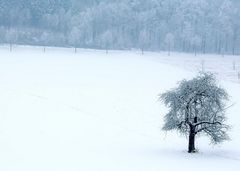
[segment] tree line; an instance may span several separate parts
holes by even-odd
[[[45,1],[39,0],[0,0],[0,43],[40,45],[47,46],[55,46],[108,49],[129,49],[133,48],[145,50],[159,50],[178,51],[196,53],[240,54],[240,2],[237,0],[156,0],[123,0],[119,1],[113,0],[49,0]]]

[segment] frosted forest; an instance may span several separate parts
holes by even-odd
[[[0,43],[40,45],[102,49],[138,49],[155,51],[166,50],[185,52],[203,53],[236,54],[240,54],[240,19],[240,0],[146,0],[64,0],[0,0]]]

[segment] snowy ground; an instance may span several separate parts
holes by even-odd
[[[15,47],[11,54],[6,47],[0,47],[0,171],[7,171],[109,171],[157,171],[161,170],[168,171],[182,170],[186,171],[195,170],[238,170],[240,166],[240,119],[239,115],[240,109],[240,85],[237,78],[240,57],[225,56],[225,57],[210,55],[193,57],[193,55],[175,53],[168,58],[166,53],[147,53],[143,56],[138,52],[110,51],[107,56],[104,51],[90,50],[80,50],[75,55],[73,49],[48,48],[45,54],[40,48],[20,47]],[[191,155],[186,152],[187,144],[187,138],[178,136],[175,132],[167,133],[161,131],[163,117],[167,110],[158,100],[158,94],[175,86],[178,81],[184,78],[192,78],[200,68],[204,59],[204,70],[210,70],[218,73],[221,85],[226,88],[231,96],[232,103],[237,103],[228,112],[229,122],[232,127],[230,134],[232,140],[214,148],[206,137],[197,138],[197,146],[201,152]],[[236,70],[232,68],[232,62],[236,60]]]

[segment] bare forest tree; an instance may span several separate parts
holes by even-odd
[[[14,29],[9,29],[6,34],[6,39],[9,44],[9,49],[11,53],[13,49],[13,44],[15,44],[18,38],[18,35],[16,30]]]
[[[172,33],[168,33],[165,38],[165,41],[168,52],[168,56],[170,56],[170,53],[174,46],[174,35]]]
[[[113,44],[113,36],[112,32],[108,30],[109,31],[104,32],[101,36],[100,40],[101,46],[103,46],[105,48],[106,52],[107,55],[109,51],[109,47],[110,49],[112,42]]]

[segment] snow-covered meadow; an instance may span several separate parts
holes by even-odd
[[[143,55],[137,51],[110,51],[108,55],[103,51],[81,49],[76,55],[73,49],[47,48],[45,53],[39,47],[16,47],[10,53],[7,46],[1,46],[0,51],[0,171],[80,171],[138,171],[213,170],[238,170],[240,166],[240,82],[238,78],[240,56],[197,55],[174,53],[168,57],[166,52],[157,53],[147,52]],[[176,86],[177,82],[185,78],[192,78],[198,71],[202,70],[204,64],[204,71],[212,71],[218,74],[219,82],[229,93],[231,97],[230,104],[235,103],[227,112],[228,122],[232,127],[230,134],[232,140],[216,146],[211,145],[207,137],[197,137],[198,154],[187,154],[187,139],[174,132],[165,134],[161,129],[163,122],[163,117],[167,110],[158,100],[158,95],[163,92]],[[237,64],[234,71],[233,63]]]

